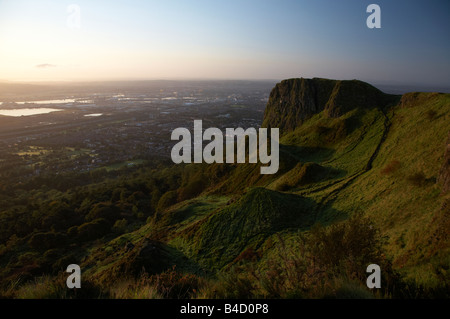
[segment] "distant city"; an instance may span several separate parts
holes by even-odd
[[[200,119],[210,127],[214,126],[223,129],[227,127],[258,128],[261,124],[266,104],[274,82],[223,81],[199,82],[151,81],[132,86],[124,84],[103,84],[96,87],[91,85],[46,87],[22,94],[21,92],[1,96],[0,115],[0,176],[3,178],[15,176],[22,179],[43,174],[90,171],[103,168],[111,170],[138,165],[150,159],[159,158],[170,158],[170,151],[174,143],[170,138],[171,131],[177,127],[191,127],[194,119]]]

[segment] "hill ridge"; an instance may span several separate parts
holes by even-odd
[[[323,111],[331,118],[336,118],[341,116],[347,112],[359,107],[368,109],[376,107],[382,109],[389,105],[394,104],[398,101],[399,96],[384,93],[373,86],[365,82],[357,80],[336,80],[320,78],[292,78],[280,82],[272,89],[264,115],[262,127],[279,127],[282,135],[292,131],[310,117]]]

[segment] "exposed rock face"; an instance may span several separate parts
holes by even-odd
[[[444,157],[444,161],[439,174],[438,181],[440,183],[443,185],[442,188],[443,193],[447,193],[450,189],[450,133],[449,133],[447,141],[446,149]]]
[[[280,128],[281,134],[294,130],[298,126],[313,115],[325,111],[328,116],[333,117],[338,117],[353,109],[358,107],[365,108],[372,108],[377,107],[382,108],[393,101],[393,96],[385,94],[376,88],[364,82],[356,80],[347,81],[345,80],[333,80],[316,78],[310,79],[301,78],[285,80],[277,84],[271,93],[264,115],[263,127],[275,127]]]

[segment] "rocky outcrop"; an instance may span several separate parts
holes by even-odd
[[[394,102],[395,96],[385,94],[376,88],[367,83],[356,80],[333,80],[316,78],[310,79],[301,78],[285,80],[278,83],[272,91],[264,114],[263,127],[275,127],[280,128],[281,135],[291,131],[315,114],[325,111],[326,115],[330,117],[338,117],[349,111],[359,107],[364,108],[372,108],[376,107],[383,108],[387,105]]]
[[[443,193],[447,193],[450,189],[450,133],[449,133],[446,145],[446,148],[444,157],[444,161],[440,170],[439,176],[438,178],[438,182],[442,184],[442,191]]]

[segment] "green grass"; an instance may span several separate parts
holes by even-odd
[[[296,195],[279,193],[262,188],[256,188],[251,190],[237,202],[212,214],[188,228],[176,239],[172,240],[173,244],[180,248],[188,256],[193,258],[207,268],[219,269],[231,262],[245,249],[250,246],[257,247],[263,243],[271,234],[288,229],[308,229],[315,221],[315,216],[312,212],[315,202]]]
[[[428,263],[426,255],[428,238],[430,238],[438,225],[433,222],[447,196],[440,195],[440,186],[435,183],[436,178],[442,164],[446,138],[448,133],[450,120],[450,95],[420,94],[420,103],[406,108],[397,107],[389,115],[392,123],[386,139],[381,146],[378,156],[374,160],[372,169],[359,177],[350,185],[341,191],[333,203],[333,207],[338,210],[351,211],[359,210],[363,211],[379,224],[385,235],[390,236],[389,247],[389,252],[401,267],[406,267],[420,263]],[[412,177],[416,174],[420,174],[425,177],[423,183],[415,183]],[[387,175],[384,170],[394,163],[398,163],[396,169]],[[427,115],[431,109],[435,114],[431,120]],[[448,255],[448,247],[446,252],[440,252]]]
[[[175,232],[181,231],[187,226],[193,223],[209,214],[213,211],[221,207],[225,206],[231,197],[229,196],[215,196],[205,196],[186,201],[172,207],[165,212],[160,215],[162,215],[157,222],[158,227],[164,227],[173,226],[172,230],[177,231]]]
[[[214,195],[202,196],[176,204],[160,214],[149,224],[134,232],[127,234],[127,240],[137,244],[145,237],[152,236],[166,242],[171,261],[178,264],[191,263],[187,270],[211,272],[228,269],[245,250],[263,251],[268,256],[277,251],[276,245],[266,244],[280,234],[286,238],[298,231],[304,232],[317,222],[327,225],[347,218],[357,212],[362,212],[376,223],[384,235],[389,236],[386,248],[389,256],[406,277],[426,285],[437,286],[436,270],[430,271],[430,262],[441,256],[448,256],[448,249],[432,253],[432,248],[427,248],[427,241],[439,228],[433,221],[440,223],[439,214],[442,203],[449,196],[442,196],[435,182],[441,163],[449,124],[450,99],[449,95],[420,96],[409,108],[396,107],[386,114],[376,108],[354,110],[338,118],[329,118],[322,112],[316,115],[292,132],[282,137],[280,169],[277,174],[270,176],[260,176],[258,165],[239,165],[228,171],[225,181],[207,192]],[[365,291],[344,282],[340,292],[343,296],[352,293],[364,295]],[[107,244],[117,248],[118,241],[122,246],[124,240],[116,239]],[[411,176],[421,173],[421,183],[415,183]],[[262,266],[267,259],[263,256],[260,262]]]
[[[271,293],[262,280],[259,287],[251,287],[253,271],[263,273],[269,271],[284,250],[303,256],[299,245],[304,235],[314,234],[317,224],[332,226],[325,233],[335,231],[331,247],[339,248],[339,241],[351,248],[353,242],[341,237],[334,226],[360,213],[371,220],[386,240],[383,249],[383,260],[401,274],[408,285],[405,296],[436,296],[446,290],[450,282],[449,274],[450,264],[449,213],[450,193],[442,194],[441,187],[436,181],[442,165],[450,121],[450,94],[416,93],[405,95],[399,104],[390,108],[363,107],[355,108],[339,117],[330,117],[328,108],[321,111],[283,135],[280,141],[280,169],[276,175],[260,175],[260,165],[246,164],[224,166],[212,165],[194,171],[193,166],[186,166],[184,173],[193,168],[191,174],[185,174],[179,185],[184,186],[199,176],[214,176],[199,196],[185,200],[159,210],[148,218],[147,223],[138,229],[116,237],[110,236],[89,245],[86,249],[82,266],[84,275],[95,283],[105,284],[115,279],[118,285],[109,287],[107,294],[116,298],[161,298],[161,292],[148,282],[138,282],[143,266],[149,272],[162,273],[174,266],[190,280],[198,276],[212,281],[197,296],[220,297],[250,295],[253,288],[266,292],[252,296],[267,297]],[[344,276],[326,279],[326,283],[315,290],[293,282],[296,275],[304,279],[306,275],[288,273],[284,283],[293,291],[283,291],[282,297],[305,296],[339,298],[362,298],[383,297],[368,292],[360,282]],[[49,284],[47,289],[38,290],[51,279],[46,278],[12,289],[18,297],[61,297],[58,286]],[[346,108],[345,99],[331,87],[325,88],[338,111]],[[150,241],[156,248],[157,258],[141,257],[140,252]],[[129,164],[140,165],[145,161],[135,160],[108,166],[106,170],[117,170]],[[286,253],[283,260],[285,267],[289,267],[293,257]],[[128,241],[136,245],[130,252],[124,248]],[[352,238],[364,238],[365,234],[355,231]],[[317,240],[317,246],[326,250],[325,244]],[[169,169],[161,176],[174,176]],[[308,268],[296,268],[295,272],[312,270]],[[305,281],[311,285],[318,284],[313,280]],[[25,254],[23,258],[35,258]]]

